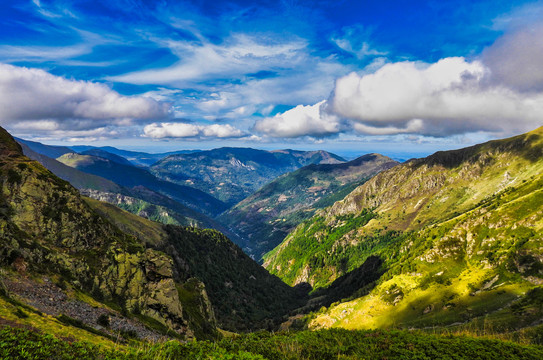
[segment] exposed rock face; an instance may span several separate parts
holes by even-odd
[[[116,301],[128,310],[136,310],[163,323],[181,334],[192,336],[184,316],[173,277],[172,260],[159,251],[144,248],[136,238],[124,234],[89,208],[70,184],[56,177],[38,163],[24,157],[20,147],[2,128],[0,134],[0,245],[0,264],[11,265],[21,272],[57,273],[78,287],[97,296]]]
[[[165,325],[179,332],[192,336],[191,332],[187,327],[187,323],[183,316],[183,311],[173,277],[172,262],[171,258],[157,251],[148,249],[144,252],[139,252],[134,254],[126,253],[123,249],[115,247],[108,252],[109,258],[102,263],[102,272],[94,277],[94,289],[98,289],[106,298],[123,298],[126,309],[132,312],[138,311],[159,321]]]

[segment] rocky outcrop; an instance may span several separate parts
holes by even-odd
[[[81,198],[78,192],[68,183],[56,177],[38,163],[30,160],[23,155],[20,147],[7,132],[0,128],[0,216],[0,265],[10,266],[21,273],[46,273],[58,275],[75,287],[92,294],[96,298],[114,301],[126,310],[143,314],[188,337],[193,336],[185,319],[174,279],[171,258],[155,250],[145,249],[139,240],[122,232],[91,209]]]

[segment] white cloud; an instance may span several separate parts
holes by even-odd
[[[196,125],[198,124],[184,123],[152,123],[144,127],[144,136],[147,137],[156,139],[171,138],[195,138],[199,137],[212,138],[238,138],[246,136],[247,134],[236,128],[228,124]]]
[[[373,30],[364,27],[360,25],[355,25],[357,26],[344,27],[342,35],[333,37],[331,41],[342,50],[352,54],[359,59],[363,59],[367,57],[381,56],[389,54],[387,53],[389,52],[376,50],[370,46],[369,39]]]
[[[144,97],[132,97],[122,96],[104,84],[72,80],[50,74],[42,70],[14,66],[0,63],[0,123],[5,126],[15,126],[20,129],[35,129],[39,131],[49,131],[57,129],[82,130],[94,129],[106,126],[124,126],[132,124],[136,120],[154,120],[168,117],[169,105]]]
[[[543,94],[522,94],[504,85],[488,85],[488,80],[492,75],[489,69],[480,61],[469,62],[462,58],[447,58],[430,65],[405,62],[386,65],[373,74],[362,76],[353,73],[338,80],[334,91],[329,101],[329,110],[339,116],[354,120],[360,124],[357,129],[369,134],[378,133],[414,133],[433,136],[445,136],[480,131],[508,134],[530,130],[540,125],[543,118]]]
[[[325,111],[326,101],[322,101],[314,105],[307,106],[300,105],[283,113],[255,122],[254,130],[273,137],[285,137],[290,138],[304,136],[321,137],[336,134],[341,131],[341,124],[336,116],[329,114]]]
[[[10,126],[10,130],[18,136],[26,139],[38,141],[57,141],[61,140],[71,142],[81,142],[85,143],[115,138],[136,136],[133,128],[126,128],[102,127],[86,130],[80,130],[60,129],[57,123],[50,121],[37,121],[30,125],[33,126],[29,128],[26,123],[18,123]]]
[[[479,60],[469,62],[461,57],[444,58],[433,64],[406,62],[387,64],[372,74],[360,75],[352,73],[337,80],[335,88],[328,100],[309,107],[296,107],[297,111],[284,113],[257,123],[255,129],[277,136],[297,136],[333,133],[320,130],[324,125],[339,124],[338,118],[352,120],[352,128],[359,133],[373,135],[416,134],[440,137],[482,131],[502,135],[507,135],[528,131],[543,125],[543,93],[518,91],[504,81],[494,77],[493,72]],[[302,116],[302,110],[311,114]]]
[[[160,46],[166,47],[180,59],[177,63],[169,67],[135,72],[109,78],[109,80],[139,84],[156,84],[164,86],[191,89],[192,93],[185,93],[183,97],[170,97],[178,105],[182,105],[187,116],[197,116],[201,118],[204,111],[205,116],[217,118],[231,118],[239,116],[239,109],[243,108],[247,110],[242,114],[245,118],[251,115],[250,111],[276,104],[295,105],[302,103],[313,103],[328,96],[335,80],[351,71],[351,66],[341,64],[335,57],[321,58],[311,53],[305,40],[297,38],[282,40],[273,39],[269,36],[260,34],[254,35],[232,34],[219,44],[213,43],[200,36],[198,42],[153,39]]]
[[[299,106],[282,114],[256,122],[255,129],[273,136],[298,137],[319,134],[332,134],[354,130],[355,133],[377,136],[382,135],[413,134],[437,137],[475,133],[483,133],[494,136],[506,136],[531,130],[543,124],[543,28],[538,16],[527,17],[513,14],[495,20],[495,27],[506,30],[506,34],[485,50],[478,59],[468,60],[462,57],[449,57],[433,63],[407,61],[387,64],[386,59],[378,57],[362,72],[339,77],[328,99],[313,106]],[[347,51],[355,53],[359,50],[368,55],[369,47],[362,41],[357,49],[352,45],[352,34],[346,32],[346,36],[333,39],[337,45]],[[541,14],[543,7],[525,6],[519,14]]]
[[[356,132],[367,135],[393,135],[405,133],[416,133],[423,130],[424,125],[422,120],[418,119],[412,119],[405,124],[405,127],[402,128],[394,126],[378,127],[362,124],[364,123],[354,123],[353,127]]]

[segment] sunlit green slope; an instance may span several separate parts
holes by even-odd
[[[308,282],[316,288],[327,286],[340,276],[362,265],[370,256],[379,258],[382,265],[373,278],[360,288],[352,288],[350,297],[356,300],[334,306],[313,321],[312,326],[339,326],[353,328],[448,325],[491,314],[500,326],[527,326],[542,318],[538,288],[543,282],[542,248],[543,206],[543,127],[532,132],[509,139],[491,142],[460,150],[437,153],[427,158],[414,160],[381,173],[332,206],[320,212],[312,219],[302,224],[279,246],[266,256],[265,267],[291,284]],[[512,322],[514,305],[522,315]]]

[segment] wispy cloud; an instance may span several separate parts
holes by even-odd
[[[363,59],[379,56],[384,56],[388,54],[388,51],[376,50],[370,43],[370,41],[372,30],[365,28],[360,25],[355,26],[349,26],[342,29],[342,33],[332,37],[331,41],[338,47],[344,51],[353,55],[360,60]]]
[[[161,40],[160,44],[167,47],[180,58],[179,62],[167,68],[139,71],[109,78],[109,80],[139,84],[150,84],[169,85],[181,87],[191,86],[212,79],[238,79],[263,70],[273,70],[291,67],[300,63],[306,55],[303,50],[307,45],[302,39],[296,39],[292,41],[282,41],[278,42],[268,37],[254,37],[243,34],[233,34],[220,45],[214,44],[206,40],[200,43],[196,43],[185,41]]]

